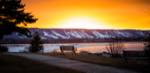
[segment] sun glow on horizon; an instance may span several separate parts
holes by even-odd
[[[76,28],[95,29],[127,29],[146,30],[150,30],[150,1],[148,0],[36,0],[36,3],[35,0],[22,0],[25,5],[25,11],[29,12],[39,19],[38,20],[36,23],[30,24],[27,26],[25,27],[32,28],[56,28]]]
[[[105,29],[106,28],[105,24],[101,22],[100,24],[97,20],[96,22],[96,18],[95,21],[93,17],[93,19],[89,17],[74,17],[66,19],[59,23],[60,25],[61,23],[60,28],[68,28],[81,29],[79,28],[84,29]]]

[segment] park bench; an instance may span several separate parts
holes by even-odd
[[[72,46],[68,45],[70,46],[66,45],[68,46],[64,45],[61,45],[63,46],[60,46],[60,50],[63,55],[66,53],[64,52],[72,52],[72,54],[76,55],[76,51],[77,51],[75,47],[71,45]]]

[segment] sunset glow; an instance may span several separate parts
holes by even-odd
[[[114,29],[150,29],[150,1],[148,0],[23,0],[23,4],[24,2],[26,4],[26,8],[25,8],[27,12],[31,12],[33,15],[39,19],[36,23],[29,25],[28,27],[47,28],[63,28],[67,27],[68,28],[73,27],[74,29],[75,24],[77,27],[75,28],[89,28],[94,29],[95,27],[101,29],[99,28]],[[79,18],[81,17],[87,17],[83,19],[82,19]],[[90,18],[90,21],[86,21],[89,20]],[[75,22],[78,21],[80,22]]]
[[[90,18],[91,17],[87,18],[89,17],[72,17],[74,18],[69,18],[59,23],[60,25],[61,23],[60,27],[63,28],[77,28],[75,29],[79,28],[90,29],[104,29],[105,28],[104,24],[105,25],[104,23],[99,23],[99,22],[95,20]]]

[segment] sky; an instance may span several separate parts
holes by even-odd
[[[37,22],[33,24],[29,24],[28,27],[41,28],[78,28],[97,29],[140,29],[145,30],[150,29],[150,0],[23,0],[23,2],[26,6],[25,7],[25,11],[27,12],[31,12],[34,16],[38,18],[38,20]]]

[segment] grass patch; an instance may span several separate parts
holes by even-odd
[[[48,65],[44,63],[37,62],[24,58],[16,56],[6,55],[4,55],[0,54],[0,73],[83,73],[78,71],[62,68]]]
[[[58,53],[47,53],[46,55],[61,57],[69,59],[76,60],[84,62],[96,64],[101,65],[110,66],[118,68],[131,70],[143,73],[147,73],[147,72],[149,73],[150,71],[149,72],[150,67],[148,63],[149,62],[138,60],[128,60],[128,62],[124,62],[126,61],[122,58],[115,58],[107,57],[99,56],[91,54],[80,54],[74,55],[68,54],[62,55]]]

